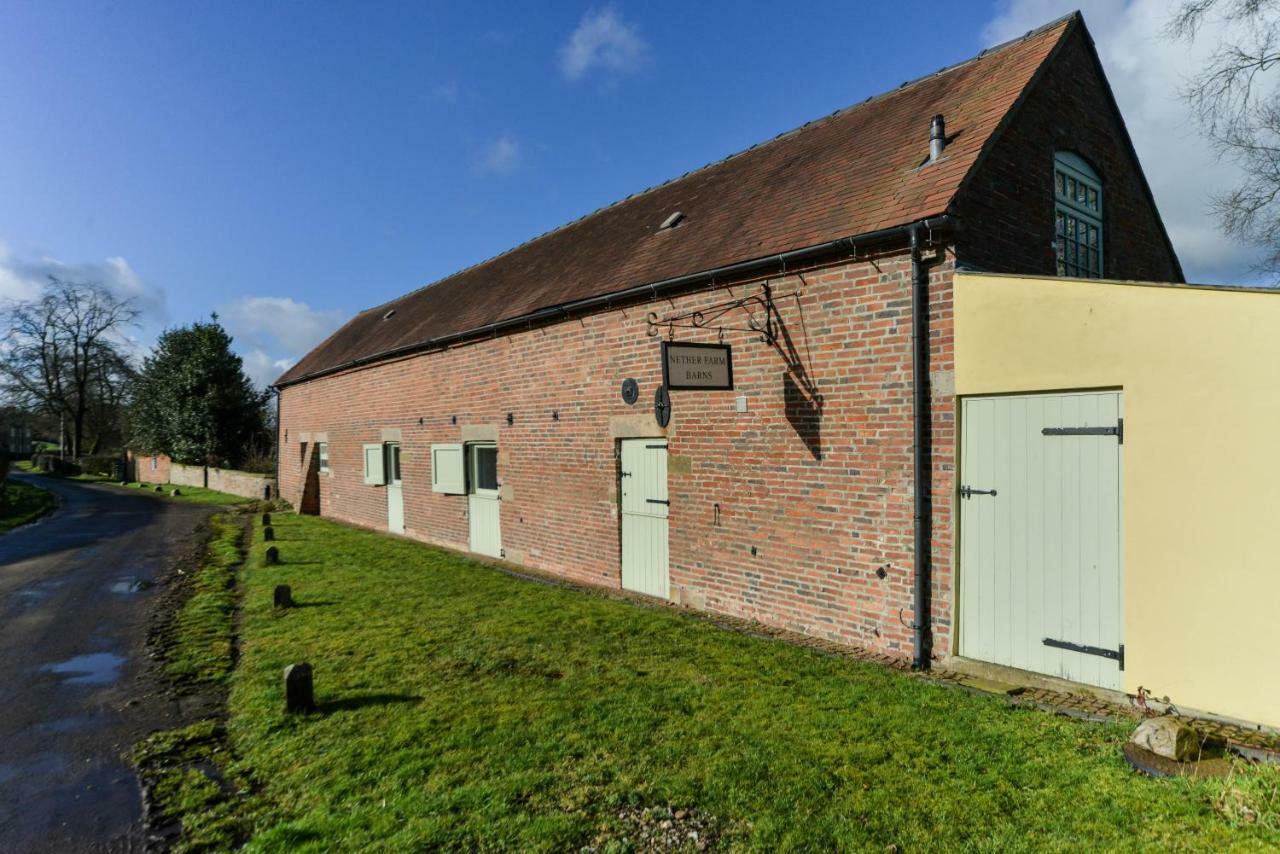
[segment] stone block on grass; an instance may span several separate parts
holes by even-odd
[[[1179,762],[1193,761],[1200,755],[1201,741],[1198,732],[1191,726],[1173,716],[1161,716],[1143,720],[1129,740],[1134,744],[1159,756]]]
[[[306,663],[298,663],[287,666],[284,671],[286,711],[293,714],[309,712],[315,709],[313,690],[313,677],[311,664]]]

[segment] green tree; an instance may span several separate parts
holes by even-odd
[[[251,441],[265,430],[265,408],[270,393],[256,390],[244,371],[241,358],[231,351],[232,338],[218,322],[216,313],[210,321],[164,331],[144,365],[135,388],[132,422],[134,445],[142,452],[167,454],[181,464],[237,466]]]

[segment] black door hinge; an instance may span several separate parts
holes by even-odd
[[[1118,662],[1120,671],[1125,670],[1125,652],[1124,645],[1120,644],[1118,650],[1113,650],[1089,645],[1077,644],[1067,641],[1045,638],[1042,640],[1045,646],[1097,656],[1114,660]]]
[[[1115,426],[1083,427],[1048,427],[1042,428],[1042,435],[1051,436],[1092,435],[1103,436],[1116,436],[1120,445],[1124,443],[1124,419],[1120,418]]]

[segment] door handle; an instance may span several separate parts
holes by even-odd
[[[652,499],[651,498],[646,500],[648,503],[661,504],[661,505],[670,506],[670,500]]]
[[[994,489],[988,490],[975,489],[966,485],[960,488],[960,496],[965,499],[967,499],[975,495],[985,495],[996,496],[998,492]]]

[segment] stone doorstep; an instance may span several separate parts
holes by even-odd
[[[882,666],[936,683],[999,697],[1014,706],[1029,707],[1090,722],[1135,722],[1146,716],[1131,697],[1128,704],[1114,702],[1090,693],[1076,693],[1015,684],[967,674],[945,668],[932,668],[927,671],[913,671],[909,658],[807,635],[795,630],[770,626],[751,619],[692,609],[642,594],[566,578],[554,574],[472,554],[459,552],[512,576],[537,583],[570,588],[647,607],[676,610],[703,620],[723,629],[765,639],[782,641],[828,654]],[[1236,723],[1171,711],[1165,712],[1186,721],[1203,734],[1251,760],[1280,763],[1280,733]]]

